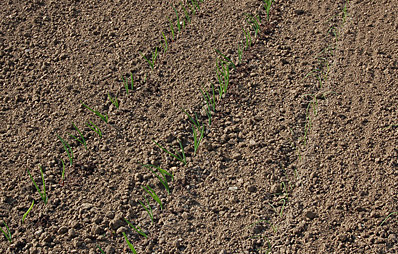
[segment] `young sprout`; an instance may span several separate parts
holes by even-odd
[[[99,245],[96,245],[98,249],[99,249],[102,254],[106,254],[105,253],[101,248]]]
[[[25,220],[27,216],[30,212],[32,209],[34,205],[34,200],[32,200],[32,203],[30,207],[27,211],[23,216],[22,219],[22,223],[24,223],[24,219]]]
[[[43,186],[43,193],[38,186],[30,173],[30,172],[27,168],[27,171],[35,187],[45,204],[47,204],[48,198],[46,194],[46,191],[44,178],[42,168],[40,165],[40,170]]]
[[[128,239],[125,233],[126,232],[122,232],[122,233],[124,237],[126,242],[133,254],[136,254],[137,253],[134,247]]]
[[[68,156],[71,167],[73,164],[73,151],[70,146],[69,143],[68,143],[64,140],[58,135],[57,136],[60,140],[63,145],[64,148]]]
[[[163,210],[163,208],[162,203],[160,199],[153,189],[148,185],[145,187],[146,186],[142,186],[143,189],[160,205],[161,210]]]
[[[187,20],[188,24],[190,24],[191,20],[189,15],[185,7],[181,1],[180,4],[181,4],[185,15],[185,19]],[[184,23],[185,25],[185,21],[184,19]]]
[[[200,7],[196,0],[191,0],[191,2],[194,7],[194,9],[198,8],[196,9],[200,10]],[[193,11],[194,13],[195,16],[195,11]]]
[[[1,231],[9,242],[12,243],[12,236],[8,226],[4,220],[3,222],[4,226],[5,224],[6,230],[2,230],[4,229],[1,227],[0,228]]]
[[[168,45],[167,38],[164,33],[163,31],[162,33],[164,40],[164,44],[161,43],[164,49],[164,53],[166,53],[168,48]]]
[[[250,32],[250,31],[247,32],[245,28],[242,28],[245,36],[246,41],[246,45],[245,50],[247,50],[250,46],[251,48],[252,42]]]
[[[260,20],[259,16],[257,17],[253,16],[249,14],[247,14],[247,22],[252,25],[252,27],[255,32],[255,37],[257,37],[257,35],[260,29]]]
[[[264,7],[265,7],[267,17],[267,21],[269,21],[270,17],[269,15],[270,13],[270,9],[272,4],[274,0],[263,0],[265,5]]]
[[[203,139],[204,133],[204,129],[205,129],[203,125],[202,123],[202,125],[199,129],[200,136],[198,137],[197,131],[195,127],[194,126],[193,124],[192,127],[193,131],[194,145],[194,155],[196,155],[196,153],[200,144],[201,140]]]
[[[95,132],[100,136],[101,139],[102,137],[102,133],[100,129],[90,120],[88,121],[91,123],[87,123],[87,126]]]
[[[147,165],[141,164],[142,166],[147,168],[151,170],[162,184],[165,188],[169,195],[170,193],[170,191],[167,179],[167,176],[170,176],[172,179],[173,181],[173,175],[167,171],[159,167],[154,165],[148,164]],[[151,169],[154,168],[158,170],[162,176],[160,176],[155,170]]]
[[[73,138],[79,142],[84,145],[85,149],[87,150],[86,140],[85,139],[78,127],[72,122],[73,127],[76,129],[80,136],[80,138],[78,138],[75,136],[71,134],[69,135]]]
[[[153,71],[154,67],[154,65],[156,61],[156,59],[159,53],[158,52],[158,47],[156,47],[155,50],[156,51],[152,53],[152,56],[150,61],[142,52],[141,54],[146,61],[147,61]]]
[[[99,117],[106,123],[108,123],[108,116],[107,114],[103,115],[98,111],[92,109],[85,104],[81,102],[81,103],[84,107],[88,109],[94,113]]]
[[[172,36],[172,37],[173,42],[175,37],[174,36],[174,27],[172,21],[171,22],[170,18],[168,18],[169,22],[169,24]]]
[[[177,19],[177,25],[178,31],[179,33],[181,31],[181,27],[179,15],[175,7],[173,5],[173,8],[175,12]]]
[[[150,218],[153,224],[154,221],[153,212],[148,200],[146,196],[144,196],[146,203],[146,205],[142,202],[140,200],[138,201],[141,205],[146,211],[150,217]]]
[[[141,229],[138,225],[136,227],[129,222],[128,220],[124,218],[124,219],[129,226],[131,227],[138,233],[146,238],[148,238],[148,237]]]
[[[382,226],[389,218],[390,217],[393,215],[398,215],[398,212],[392,212],[381,222],[380,226]]]
[[[234,69],[236,69],[236,65],[234,64],[232,60],[222,53],[220,50],[216,49],[215,48],[216,53],[217,53],[224,58],[224,60],[220,59],[221,62],[225,64],[228,62],[232,65]]]
[[[122,79],[127,95],[129,95],[129,86],[127,82],[123,76],[122,75]],[[131,90],[135,89],[134,88],[134,82],[133,75],[131,72],[130,76],[131,80]]]
[[[112,97],[108,92],[108,98],[117,109],[119,108],[119,104],[118,100],[116,96],[114,97]]]
[[[174,158],[180,161],[185,165],[187,164],[186,159],[186,158],[183,145],[182,145],[181,141],[179,141],[179,145],[181,150],[181,154],[173,153],[168,150],[160,145],[156,141],[152,140],[160,149],[167,153]]]

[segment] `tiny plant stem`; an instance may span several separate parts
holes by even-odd
[[[146,205],[142,202],[140,200],[138,201],[141,205],[146,211],[150,217],[150,218],[153,224],[154,220],[152,209],[146,196],[144,196],[146,203]]]
[[[269,13],[270,15],[270,12],[271,6],[274,0],[262,0],[264,1],[267,18],[267,21],[269,21],[270,17]]]
[[[162,203],[160,199],[153,189],[148,185],[145,187],[146,186],[142,186],[143,189],[160,205],[161,210],[163,210],[163,208]]]
[[[104,115],[102,114],[98,111],[92,109],[85,104],[83,103],[81,103],[84,107],[88,109],[94,113],[99,117],[106,123],[108,123],[108,115],[106,114]]]
[[[124,77],[122,75],[122,79],[126,92],[128,96],[129,94],[129,89],[128,84]]]
[[[27,216],[30,212],[32,209],[34,205],[34,200],[32,200],[32,203],[30,207],[27,211],[23,216],[22,219],[22,223],[24,223],[24,219],[25,220]]]
[[[47,198],[45,184],[43,173],[42,171],[42,167],[40,165],[40,170],[43,186],[43,193],[40,189],[34,180],[29,170],[27,168],[27,171],[35,187],[45,204],[47,204],[48,196]]]
[[[170,191],[167,179],[167,176],[170,176],[173,180],[173,175],[167,171],[157,166],[149,164],[143,165],[145,164],[141,164],[142,166],[147,168],[151,170],[162,184],[165,188],[169,195],[170,193]],[[154,168],[158,170],[162,176],[160,176],[155,170],[151,169]]]
[[[64,140],[58,135],[57,136],[63,145],[64,149],[66,152],[68,156],[71,167],[73,164],[73,151],[70,146],[69,143],[68,143]]]
[[[105,253],[101,248],[99,245],[96,245],[98,249],[99,249],[102,254],[106,254]]]
[[[190,24],[191,20],[189,15],[185,7],[182,2],[180,2],[182,6],[185,16],[186,21],[187,19],[188,24]]]
[[[62,167],[61,178],[62,182],[64,182],[65,172],[65,164],[62,158],[61,157]]]
[[[123,235],[128,246],[132,252],[134,254],[136,254],[137,253],[134,247],[130,241],[128,239],[125,233],[126,232],[122,232]]]
[[[220,50],[216,49],[215,48],[216,53],[217,53],[224,58],[225,61],[222,60],[220,60],[224,62],[226,61],[228,62],[232,65],[234,69],[236,69],[236,65],[234,64],[232,60],[222,53]]]
[[[141,229],[138,225],[136,226],[135,226],[126,219],[124,217],[124,219],[129,226],[133,228],[136,232],[146,238],[148,238],[148,237]]]
[[[154,143],[162,150],[167,153],[174,158],[182,162],[183,162],[184,165],[186,165],[186,158],[183,146],[182,145],[181,141],[179,141],[179,143],[181,150],[181,155],[180,155],[176,153],[171,153],[170,151],[163,147],[155,141],[153,140]]]
[[[101,139],[102,137],[102,133],[100,129],[90,120],[88,121],[91,123],[87,123],[87,126],[100,136]]]
[[[164,49],[164,53],[166,53],[168,48],[168,44],[166,35],[165,35],[163,31],[162,34],[164,41],[163,47]]]
[[[1,231],[9,242],[12,243],[12,236],[8,226],[4,220],[3,222],[4,226],[5,224],[6,230],[2,230],[4,229],[1,227],[0,228]]]
[[[381,222],[380,226],[381,226],[393,215],[398,215],[398,212],[392,212]]]
[[[78,138],[75,136],[71,134],[69,135],[73,138],[79,142],[84,145],[84,146],[87,151],[87,146],[86,141],[84,137],[78,127],[72,122],[73,127],[76,129],[80,136],[80,138]]]
[[[119,104],[118,100],[116,96],[114,97],[112,97],[108,92],[108,98],[111,102],[117,109],[119,108]]]
[[[173,42],[175,38],[174,33],[174,27],[172,21],[171,22],[170,18],[168,18],[169,22],[170,29],[172,37]]]
[[[178,12],[174,6],[173,7],[173,8],[177,18],[177,27],[179,33],[181,31],[181,27],[180,20]]]

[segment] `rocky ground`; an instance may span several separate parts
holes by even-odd
[[[131,253],[126,237],[139,253],[398,253],[398,248],[398,73],[398,5],[392,1],[346,0],[334,1],[273,1],[268,19],[263,0],[226,1],[66,1],[0,1],[0,177],[0,226],[10,238],[0,236],[0,253]],[[223,59],[230,68],[228,90],[218,97],[217,59]],[[196,152],[191,120],[189,115],[203,124],[203,136]],[[216,90],[214,107],[209,110],[201,92],[212,94],[213,84]],[[182,157],[180,145],[185,149],[186,163],[177,160],[158,147],[155,143]],[[42,169],[47,198],[42,199],[29,176],[28,169],[41,191],[44,187],[39,169]],[[163,178],[157,168],[143,165],[156,165],[174,176]],[[150,59],[159,47],[153,70],[143,56]],[[86,107],[109,117],[107,123]],[[250,16],[260,19],[257,33]],[[148,185],[159,198],[158,202],[150,196]],[[89,127],[90,121],[101,130],[100,134]],[[153,221],[141,203],[152,209]],[[125,218],[140,231],[141,235],[125,222]],[[112,103],[109,97],[118,99],[119,107]],[[65,172],[62,180],[63,161]]]

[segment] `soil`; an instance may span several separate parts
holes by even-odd
[[[12,243],[0,236],[0,253],[101,253],[131,253],[123,233],[140,253],[398,253],[398,76],[398,5],[393,1],[345,0],[333,1],[273,1],[268,22],[262,0],[224,1],[198,1],[199,8],[194,9],[191,1],[83,1],[0,1],[0,137],[0,227],[6,231],[5,222],[10,230]],[[210,124],[206,111],[207,107],[200,90],[211,92],[212,84],[217,84],[216,61],[221,58],[216,49],[232,60],[228,90],[221,98],[217,97]],[[191,122],[186,113],[204,123],[204,136],[195,154]],[[174,175],[166,177],[170,190],[170,194],[152,171],[141,164],[158,166]],[[247,14],[260,15],[261,24],[257,36],[247,21]],[[172,157],[157,146],[155,142],[180,156],[180,143],[186,155],[186,164]],[[48,203],[43,201],[28,174],[29,170],[38,187],[43,189],[40,169],[42,169]],[[246,42],[243,30],[251,31],[252,45],[244,50],[239,61],[238,47]],[[173,4],[183,21],[184,6],[190,17],[179,33]],[[157,46],[159,54],[152,70],[142,55],[150,59]],[[69,144],[74,155],[71,164],[60,138]],[[159,197],[162,207],[144,190],[149,185]],[[140,202],[146,203],[146,196],[153,213],[153,222]],[[134,88],[127,94],[123,81],[130,82],[130,74],[134,80]],[[80,130],[86,141],[86,146],[69,135],[80,136],[74,125]],[[168,39],[167,52],[161,49],[162,31]],[[107,124],[87,107],[110,117]],[[102,131],[102,137],[87,126],[90,121]],[[141,229],[146,238],[126,223],[124,219]],[[113,105],[107,96],[118,97],[119,107]],[[65,164],[65,174],[62,178],[62,160]],[[21,222],[33,201],[33,208]],[[172,40],[170,21],[175,29]]]

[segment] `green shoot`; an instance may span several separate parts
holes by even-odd
[[[133,254],[136,254],[137,253],[135,249],[134,248],[134,247],[128,239],[125,233],[126,232],[122,232],[122,233],[124,237],[126,242]]]
[[[64,140],[58,135],[57,136],[60,140],[63,145],[64,148],[68,156],[70,163],[71,167],[73,164],[73,151],[70,146],[69,143],[68,143]]]
[[[64,181],[65,169],[65,164],[62,158],[61,157],[62,167],[61,177],[62,181]]]
[[[43,189],[43,193],[38,186],[30,173],[30,172],[27,168],[27,171],[36,189],[40,195],[45,204],[47,204],[48,198],[46,194],[46,191],[44,178],[42,168],[40,165],[41,179],[42,177]]]
[[[270,202],[269,205],[274,209],[275,213],[279,214],[279,216],[282,216],[283,214],[284,209],[286,204],[286,200],[284,199],[279,200],[282,201],[282,206],[279,212],[278,211],[275,207],[276,206],[273,206]]]
[[[390,217],[393,215],[398,215],[398,212],[392,212],[381,222],[380,226],[382,226],[389,218]]]
[[[195,114],[195,119],[188,113],[183,109],[181,109],[188,117],[189,121],[191,121],[191,123],[192,123],[197,127],[199,128],[200,126],[199,120],[196,113]]]
[[[230,62],[229,63],[234,67],[232,68],[236,69],[236,65],[234,64],[232,60],[222,53],[220,50],[216,49],[215,48],[216,53],[217,53],[225,59],[223,60],[219,60],[222,61],[224,63]]]
[[[159,180],[165,188],[169,195],[170,193],[170,191],[168,183],[166,176],[170,176],[173,180],[173,175],[167,171],[159,167],[154,165],[148,164],[147,165],[141,164],[142,166],[147,168],[151,170]],[[162,176],[161,176],[154,170],[151,168],[155,168],[160,172]]]
[[[123,76],[122,75],[122,79],[127,95],[129,95],[129,87],[127,82]],[[131,90],[135,89],[134,88],[134,82],[133,75],[131,72],[130,76],[131,80]]]
[[[181,31],[181,27],[179,15],[175,7],[173,5],[173,8],[176,14],[177,20],[177,25],[178,31],[179,33]]]
[[[238,64],[240,64],[242,59],[242,53],[243,51],[240,43],[239,42],[238,51]]]
[[[246,45],[245,50],[247,50],[250,46],[251,48],[252,42],[250,32],[250,30],[247,32],[245,28],[242,28],[245,36],[246,41]]]
[[[172,36],[172,37],[173,42],[175,37],[174,34],[174,27],[172,21],[171,22],[170,18],[168,18],[169,22],[169,24]]]
[[[79,142],[84,145],[85,149],[87,150],[86,140],[85,139],[78,127],[72,122],[73,127],[77,130],[80,136],[80,139],[75,136],[71,134],[69,135],[73,138]]]
[[[194,141],[194,155],[196,155],[196,153],[200,144],[201,140],[203,139],[204,133],[204,129],[205,129],[203,125],[203,123],[200,129],[199,127],[200,136],[198,137],[197,131],[195,127],[193,126],[195,125],[192,125]]]
[[[255,37],[257,37],[257,35],[260,29],[260,20],[259,16],[258,18],[249,14],[247,14],[247,22],[252,25],[252,27],[255,32]]]
[[[190,24],[191,20],[189,15],[185,7],[182,2],[180,2],[182,6],[185,16],[186,21],[187,19],[188,24]],[[185,25],[185,21],[184,19],[184,23]]]
[[[153,189],[148,185],[146,187],[142,186],[142,187],[156,202],[160,205],[161,209],[162,211],[163,209],[162,203],[160,199]]]
[[[22,223],[24,223],[24,219],[25,220],[27,216],[30,212],[32,209],[34,205],[34,200],[33,200],[31,205],[29,209],[27,211],[23,216],[22,219]]]
[[[108,98],[117,109],[119,108],[119,104],[118,100],[116,96],[114,97],[112,97],[108,92]]]
[[[106,123],[108,123],[108,116],[106,113],[105,116],[103,115],[98,111],[92,109],[85,104],[83,103],[81,103],[82,105],[94,113],[99,117]]]
[[[164,49],[164,53],[168,52],[167,51],[168,47],[167,37],[165,35],[163,31],[162,33],[164,40],[164,44],[162,44],[162,45]]]
[[[142,52],[141,54],[146,61],[147,61],[153,71],[154,67],[154,65],[156,61],[156,59],[159,53],[158,52],[158,47],[156,47],[155,50],[156,51],[152,53],[152,57],[150,61]]]
[[[191,2],[195,9],[198,8],[196,9],[200,10],[200,7],[196,0],[191,0]]]
[[[140,201],[138,201],[141,205],[146,211],[150,217],[150,218],[153,224],[154,221],[153,212],[148,200],[146,196],[144,196],[144,197],[146,201],[147,205],[144,205],[144,203]]]
[[[101,139],[102,137],[102,133],[100,129],[90,120],[88,121],[91,123],[87,123],[87,126],[95,132],[100,136]]]
[[[179,143],[181,151],[181,154],[173,153],[168,150],[160,145],[156,141],[152,140],[160,149],[167,153],[174,158],[180,161],[185,165],[187,164],[186,159],[186,158],[183,146],[180,140]]]
[[[221,69],[219,65],[217,60],[216,63],[216,70],[217,78],[219,82],[220,88],[219,86],[219,91],[220,99],[221,99],[223,94],[226,93],[229,83],[229,65],[226,64],[224,65],[221,60],[220,62],[221,66]]]
[[[344,5],[343,10],[343,23],[347,22],[346,21],[347,15],[347,6],[349,2],[349,0],[347,0]]]
[[[96,245],[98,249],[99,249],[102,254],[106,254],[105,253],[101,248],[100,246]]]
[[[124,219],[129,226],[131,227],[138,233],[146,238],[148,238],[148,237],[141,229],[138,225],[136,227],[129,222],[128,220],[124,218]]]
[[[3,222],[4,226],[5,224],[6,230],[5,232],[1,226],[0,229],[1,231],[9,242],[12,243],[12,236],[8,226],[4,220]]]
[[[262,0],[264,1],[267,18],[267,21],[269,21],[270,17],[270,9],[272,4],[274,0]]]
[[[211,111],[215,112],[215,97],[214,86],[212,83],[212,92],[213,92],[212,96],[206,91],[202,92],[204,91],[201,89],[200,90],[204,98],[207,105],[207,109],[206,112],[208,116],[209,120],[209,125],[211,125]]]

